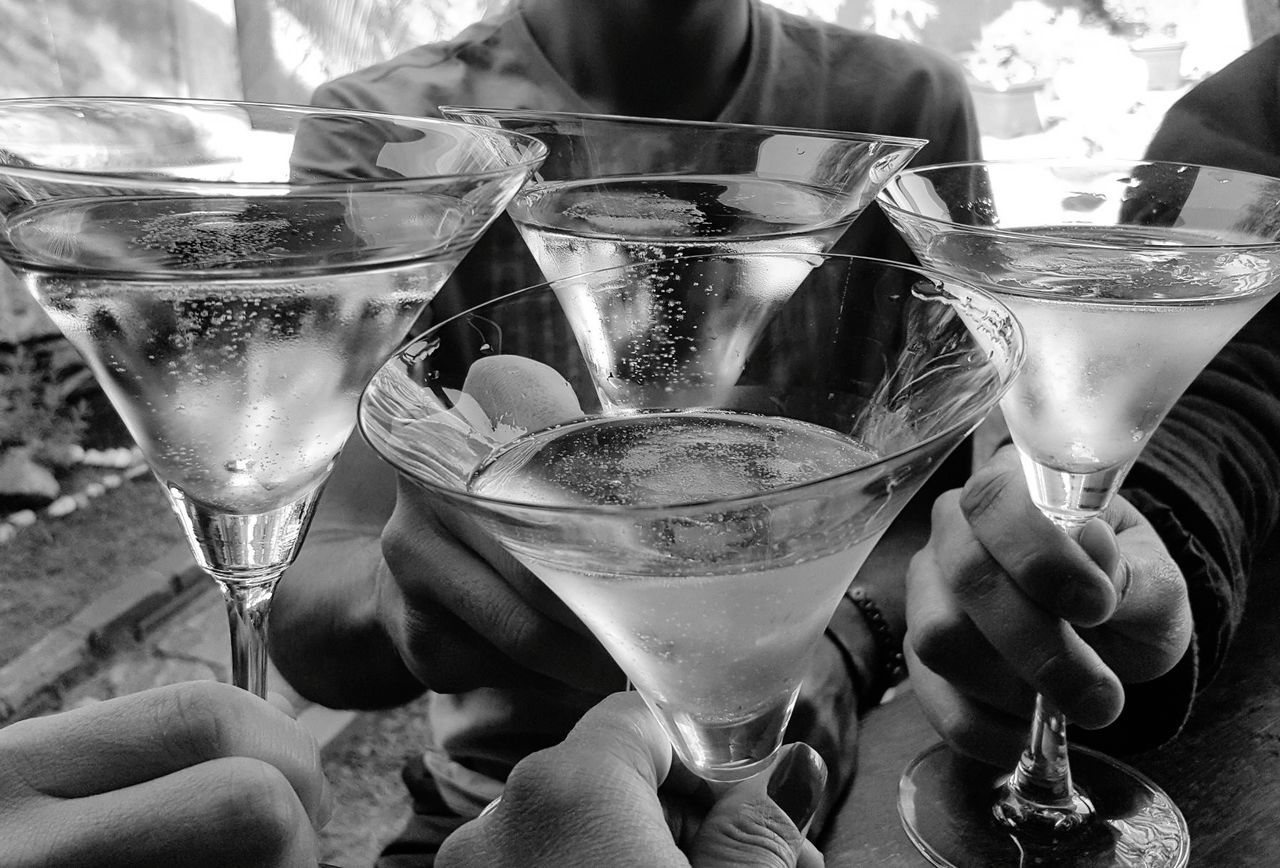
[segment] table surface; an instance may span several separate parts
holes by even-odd
[[[1191,868],[1248,868],[1280,865],[1280,552],[1275,547],[1258,563],[1246,615],[1222,672],[1201,696],[1186,729],[1173,743],[1128,761],[1156,781],[1182,810],[1192,834]],[[896,806],[898,778],[911,757],[938,740],[909,692],[872,711],[863,721],[858,777],[823,847],[829,866],[927,866],[901,828]]]

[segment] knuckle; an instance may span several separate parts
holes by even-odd
[[[415,675],[428,689],[442,693],[456,693],[483,686],[479,674],[482,667],[467,664],[469,657],[475,665],[477,659],[465,651],[473,645],[442,621],[411,612],[406,618],[403,658]]]
[[[799,834],[777,807],[770,808],[753,801],[743,805],[741,810],[719,831],[715,841],[716,857],[723,857],[726,864],[749,864],[763,868],[784,868],[794,860],[795,849],[800,843]]]
[[[1008,480],[1008,475],[1002,468],[986,465],[973,472],[961,490],[958,503],[961,512],[972,522],[980,519],[995,509],[1004,494]]]
[[[958,600],[967,605],[979,604],[993,597],[1005,584],[1005,573],[991,561],[985,560],[981,563],[972,563],[949,573],[945,580],[947,585]]]
[[[1009,553],[1007,568],[1010,574],[1040,580],[1040,584],[1056,588],[1069,581],[1074,582],[1086,581],[1087,577],[1079,573],[1077,564],[1063,563],[1054,552],[1050,552],[1038,547]]]
[[[210,681],[184,685],[185,689],[167,692],[165,701],[157,711],[163,731],[172,733],[174,745],[191,755],[209,758],[221,757],[227,753],[233,737],[234,726],[228,726],[229,718],[235,716],[233,703],[241,697],[228,692],[239,688]]]
[[[969,656],[968,652],[976,646],[969,621],[960,614],[931,613],[920,618],[908,628],[906,640],[916,656],[925,667],[938,674],[945,676],[966,665]]]
[[[214,827],[233,832],[241,848],[251,848],[254,853],[266,858],[283,852],[295,837],[298,830],[309,823],[301,804],[284,774],[272,765],[248,759],[242,759],[229,764],[225,774],[215,786],[210,813],[206,820]]]
[[[546,657],[549,649],[553,647],[553,631],[548,624],[529,609],[521,605],[512,605],[494,613],[495,635],[502,637],[503,649],[511,658],[522,660],[536,668],[538,663]]]
[[[403,521],[399,518],[400,514],[398,510],[386,524],[380,537],[380,546],[383,558],[393,574],[398,574],[415,561],[412,537],[408,532]]]
[[[518,807],[524,813],[545,814],[549,816],[562,816],[575,813],[575,807],[591,791],[591,783],[587,770],[577,763],[566,763],[554,750],[537,752],[522,759],[513,769],[504,788],[503,805]]]

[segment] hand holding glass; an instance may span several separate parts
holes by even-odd
[[[474,518],[563,599],[614,657],[657,716],[685,764],[711,782],[732,783],[767,769],[779,745],[813,650],[848,584],[882,532],[947,453],[973,429],[1011,381],[1021,357],[1020,333],[1009,312],[978,291],[902,265],[855,257],[789,253],[729,253],[677,258],[588,273],[519,291],[439,324],[400,350],[374,377],[361,400],[360,427],[373,448],[409,479]],[[741,354],[726,366],[717,346],[739,346]]]
[[[217,580],[227,601],[233,644],[233,681],[262,696],[266,689],[265,627],[272,590],[298,550],[328,474],[354,425],[357,396],[375,367],[397,343],[467,250],[546,153],[542,145],[526,137],[433,120],[293,107],[164,99],[67,98],[0,101],[0,254],[88,363],[170,498],[198,563]]]
[[[1105,508],[1135,460],[1175,401],[1226,342],[1280,289],[1280,180],[1212,168],[1159,162],[1034,160],[925,167],[900,173],[881,193],[880,204],[923,263],[987,289],[1008,305],[1026,331],[1027,365],[1000,404],[1037,507],[1069,535]],[[912,839],[939,866],[1022,866],[1032,861],[1063,866],[1173,868],[1187,864],[1189,845],[1185,820],[1161,790],[1135,771],[1093,751],[1075,749],[1069,765],[1064,716],[1041,696],[1037,703],[1029,745],[1015,772],[996,785],[955,766],[949,752],[940,746],[916,760],[902,780],[900,810]]]

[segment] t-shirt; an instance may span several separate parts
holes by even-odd
[[[980,157],[979,135],[967,86],[955,61],[931,49],[796,16],[756,0],[751,4],[749,56],[740,83],[714,122],[861,132],[929,140],[912,164],[971,160]],[[403,835],[385,851],[380,866],[429,864],[440,839],[499,793],[506,770],[525,754],[559,742],[574,722],[599,697],[538,690],[488,689],[431,698],[429,711],[436,744],[406,768],[405,778],[415,799],[415,817]],[[312,98],[316,105],[433,117],[445,105],[579,112],[597,111],[571,88],[539,48],[517,3],[443,43],[420,46],[394,58],[323,85]],[[493,224],[428,308],[435,322],[494,296],[545,280],[510,220],[503,215]],[[832,669],[810,675],[788,738],[803,738],[824,754],[834,789],[846,785],[855,764],[857,698],[849,695],[849,673]],[[862,215],[834,247],[836,251],[912,261],[906,244],[874,205]],[[830,629],[838,646],[841,627],[855,630],[861,615],[849,604],[842,604]],[[828,653],[819,659],[837,661],[841,655]]]
[[[752,4],[750,53],[741,82],[714,122],[851,131],[925,139],[929,142],[916,156],[913,165],[976,159],[980,152],[979,133],[964,77],[953,60],[933,50],[792,15],[759,1]],[[596,111],[562,77],[539,48],[516,3],[499,14],[476,23],[448,42],[419,46],[392,59],[320,86],[312,100],[319,105],[435,117],[444,105],[578,112]],[[504,292],[543,282],[544,278],[509,219],[502,215],[455,271],[451,280],[431,304],[431,319],[439,320]],[[857,220],[834,250],[913,262],[906,244],[874,205]]]

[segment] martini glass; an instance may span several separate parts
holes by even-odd
[[[1028,363],[1000,404],[1037,507],[1066,533],[1074,535],[1105,508],[1145,444],[1178,397],[1225,343],[1275,294],[1280,272],[1280,180],[1220,169],[1160,162],[1077,162],[1045,160],[959,164],[903,172],[884,189],[879,203],[923,263],[989,289],[1010,307],[1026,332]],[[939,745],[922,755],[907,770],[900,786],[900,812],[911,838],[934,864],[944,866],[1183,866],[1189,857],[1189,835],[1180,811],[1157,786],[1134,770],[1094,751],[1067,748],[1066,720],[1048,699],[1038,697],[1027,750],[1012,775],[983,775]]]
[[[120,98],[61,98],[0,101],[0,254],[87,361],[165,490],[198,562],[220,585],[229,611],[234,684],[264,696],[267,670],[266,624],[272,591],[299,548],[329,472],[354,425],[358,394],[375,368],[397,344],[460,259],[545,155],[545,147],[528,137],[446,122],[353,112],[223,102]]]
[[[835,254],[731,252],[604,269],[521,290],[445,321],[408,343],[374,375],[360,402],[360,429],[373,448],[406,478],[474,519],[562,598],[612,655],[657,716],[684,764],[715,785],[741,781],[767,768],[778,749],[811,655],[844,591],[883,531],[940,462],[981,420],[1009,384],[1021,359],[1021,333],[1007,310],[979,291],[900,264]],[[737,333],[735,297],[798,286],[788,302],[773,309],[731,381],[713,351],[691,354],[663,319],[695,318],[709,348]],[[686,306],[684,293],[702,287],[711,300]],[[559,323],[572,338],[555,341]]]
[[[445,117],[531,135],[548,146],[548,158],[506,209],[547,280],[598,269],[707,253],[748,253],[756,250],[827,253],[872,200],[883,185],[919,151],[925,140],[855,133],[590,114],[443,106]],[[653,315],[650,309],[675,293],[688,313],[682,321],[663,318],[680,358],[697,357],[703,366],[713,357],[724,372],[721,379],[730,385],[758,330],[776,308],[787,301],[798,284],[771,280],[750,292],[729,296],[741,283],[711,283],[679,291],[680,268],[669,273],[661,296],[635,297],[636,316],[643,320]],[[713,315],[719,318],[714,345],[706,339],[705,320]],[[645,398],[614,393],[609,400],[616,404]]]
[[[440,110],[447,118],[529,134],[548,145],[548,158],[507,209],[548,280],[607,267],[697,253],[769,251],[826,252],[874,199],[882,186],[924,146],[926,140],[858,133],[578,113],[445,106]]]

